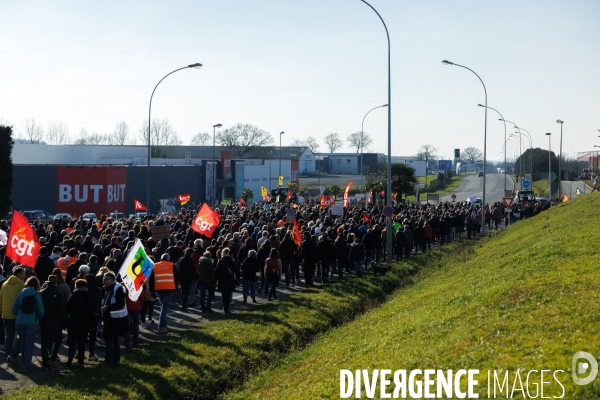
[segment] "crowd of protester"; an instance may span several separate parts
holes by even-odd
[[[96,221],[61,219],[49,224],[37,223],[33,224],[42,245],[35,266],[18,265],[3,255],[2,272],[0,276],[0,344],[4,345],[3,360],[27,373],[31,367],[35,341],[39,336],[43,368],[57,368],[65,330],[68,349],[67,367],[84,367],[87,345],[88,361],[99,361],[96,352],[97,344],[105,347],[105,364],[119,363],[121,342],[129,349],[140,344],[140,326],[166,334],[168,329],[167,312],[176,306],[182,313],[197,307],[201,313],[212,313],[216,292],[220,293],[223,312],[230,313],[233,293],[241,288],[243,303],[277,300],[277,287],[302,285],[308,288],[319,282],[327,284],[334,279],[346,279],[350,274],[360,278],[372,262],[383,262],[390,250],[395,260],[407,260],[415,253],[428,251],[434,244],[443,245],[458,239],[470,239],[481,233],[483,224],[490,230],[509,223],[504,204],[497,202],[482,209],[468,202],[439,204],[398,204],[394,206],[392,248],[387,249],[387,231],[381,208],[355,206],[344,210],[344,215],[332,215],[332,209],[310,201],[301,205],[261,203],[215,207],[222,221],[210,238],[198,234],[190,227],[194,219],[194,210],[182,209],[177,215],[116,220],[103,216]],[[137,301],[131,301],[118,275],[119,270],[137,239],[141,241],[147,253],[155,262],[154,270]],[[533,203],[514,203],[510,215],[513,220],[532,217],[550,205]],[[170,225],[171,235],[156,241],[152,236],[153,227]],[[155,302],[159,307],[158,323],[154,322]],[[295,217],[289,217],[285,210],[294,207]],[[9,230],[3,220],[0,228]],[[299,229],[294,230],[294,219]]]

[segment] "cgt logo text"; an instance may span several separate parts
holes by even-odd
[[[340,398],[349,398],[354,394],[355,398],[361,398],[363,388],[367,398],[373,398],[377,395],[381,398],[407,398],[407,394],[412,398],[479,398],[479,394],[475,392],[475,388],[478,384],[477,376],[480,370],[459,370],[454,373],[450,370],[446,371],[429,369],[423,370],[417,369],[412,371],[402,370],[373,370],[371,377],[368,370],[340,370]],[[531,370],[526,373],[516,370],[514,374],[509,371],[500,372],[496,371],[487,371],[487,398],[514,398],[564,398],[565,390],[560,379],[564,380],[564,370],[545,370]],[[598,373],[598,362],[590,353],[579,351],[573,355],[571,369],[573,382],[577,385],[587,385],[595,379]],[[553,379],[561,387],[560,394],[556,384],[552,388],[558,393],[548,393]],[[463,384],[461,389],[461,379],[467,379],[466,392]]]

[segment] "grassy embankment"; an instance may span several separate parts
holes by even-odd
[[[59,377],[34,387],[8,394],[6,398],[71,399],[112,399],[123,398],[134,399],[215,398],[224,391],[236,387],[251,375],[268,367],[284,355],[301,350],[310,344],[316,336],[338,325],[349,322],[365,311],[378,305],[395,289],[409,283],[408,266],[396,267],[391,273],[375,277],[368,272],[362,280],[351,277],[323,288],[310,289],[248,311],[208,323],[177,335],[170,335],[161,341],[125,354],[117,367],[99,365],[93,369],[63,371]]]
[[[223,397],[234,399],[287,399],[340,398],[340,369],[392,369],[479,369],[479,398],[487,397],[487,371],[498,371],[501,382],[508,369],[511,391],[518,368],[524,386],[527,372],[533,370],[528,386],[531,396],[536,396],[534,382],[540,385],[540,369],[552,370],[544,378],[544,397],[561,396],[561,388],[552,377],[554,370],[564,370],[556,375],[565,389],[565,399],[587,399],[600,397],[600,377],[587,386],[576,386],[571,378],[572,357],[576,351],[585,351],[600,358],[599,298],[600,276],[597,261],[599,255],[596,211],[600,205],[600,196],[588,196],[573,199],[531,219],[519,222],[506,231],[479,243],[456,243],[409,262],[421,271],[414,277],[415,284],[397,292],[384,304],[346,325],[330,331],[304,351],[284,358],[277,367],[262,371],[237,390]],[[518,390],[513,397],[524,398]]]
[[[457,176],[452,176],[449,183],[444,187],[436,191],[428,192],[423,193],[421,188],[420,191],[420,198],[422,202],[426,200],[427,193],[437,193],[441,196],[451,192],[455,190],[459,186],[461,181],[467,174],[462,174]],[[413,203],[416,199],[415,195],[409,195],[411,196],[406,196],[406,200]],[[427,176],[427,183],[431,183],[437,176],[433,175]],[[425,177],[417,177],[417,183],[421,183],[425,184]]]

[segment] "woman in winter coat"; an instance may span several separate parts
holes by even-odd
[[[77,348],[78,358],[77,362],[80,368],[84,368],[85,350],[85,346],[89,332],[96,329],[95,317],[93,301],[87,289],[87,281],[84,279],[79,279],[75,281],[75,289],[66,304],[67,327],[68,358],[66,366],[70,368]]]
[[[257,257],[257,252],[254,250],[248,250],[248,257],[246,257],[242,263],[241,268],[241,273],[243,289],[243,303],[247,303],[248,292],[250,293],[253,303],[257,303],[255,296],[255,285],[257,281],[256,273],[260,270],[260,268]]]
[[[265,262],[264,270],[265,276],[268,282],[271,287],[269,292],[269,296],[268,300],[270,301],[273,297],[276,301],[277,297],[276,288],[278,285],[281,277],[282,271],[282,263],[278,256],[278,251],[275,249],[271,249],[269,256]]]
[[[239,269],[235,261],[230,255],[230,249],[226,247],[222,249],[221,258],[218,263],[215,270],[215,276],[217,283],[217,289],[222,295],[222,301],[225,314],[226,313],[230,313],[229,309],[231,298],[231,294],[235,291],[236,281],[239,280]]]
[[[17,358],[20,352],[22,355],[22,372],[30,372],[34,345],[36,336],[39,330],[40,323],[45,313],[42,297],[38,292],[40,285],[37,277],[29,277],[25,283],[25,287],[17,296],[12,306],[12,313],[16,315],[16,331],[18,338],[11,355],[8,356],[8,361],[15,366],[19,365]]]
[[[351,261],[354,265],[356,274],[358,277],[362,277],[362,272],[365,254],[364,248],[359,239],[355,238],[353,243],[350,246],[350,253],[349,257]]]

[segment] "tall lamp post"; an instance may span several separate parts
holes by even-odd
[[[151,153],[151,108],[153,96],[155,91],[158,86],[165,78],[174,73],[181,70],[189,68],[193,68],[198,69],[202,67],[202,64],[198,63],[194,63],[189,65],[185,67],[179,68],[171,72],[166,75],[157,83],[152,92],[149,104],[148,134],[147,141],[148,141],[147,148],[148,157],[147,162],[147,193],[146,204],[148,208],[148,213],[150,213],[152,209],[150,199],[150,175]]]
[[[372,9],[377,15],[381,21],[385,29],[387,38],[388,68],[388,103],[387,101],[388,109],[388,146],[387,169],[387,194],[386,199],[387,205],[392,205],[391,196],[391,157],[391,50],[389,32],[383,19],[376,9],[364,0],[360,0]],[[392,221],[391,217],[386,217],[386,233],[387,239],[386,243],[387,255],[387,262],[391,265],[392,259],[392,236],[393,234]]]
[[[278,183],[279,185],[279,176],[281,176],[281,160],[282,162],[281,153],[281,140],[282,136],[285,132],[283,131],[281,132],[280,133],[280,138],[279,155],[279,168]]]
[[[515,141],[518,137],[519,151],[519,159],[520,163],[519,168],[519,172],[521,187],[521,191],[523,188],[523,183],[524,175],[522,171],[522,154],[523,156],[522,149],[522,140],[520,132],[516,132],[515,134],[512,134],[508,136],[511,137],[515,138]]]
[[[549,185],[549,191],[548,196],[550,203],[551,201],[551,133],[546,133],[549,139],[549,147],[548,151],[549,155],[549,173],[548,177]]]
[[[506,177],[507,171],[506,151],[506,147],[505,146],[504,157],[504,169],[505,173],[504,180],[504,189],[506,192],[507,186],[507,175]],[[502,114],[497,110],[491,107],[487,106],[487,107],[487,108],[491,109],[495,111],[499,114],[501,118],[499,120],[503,121],[504,123],[504,134],[505,144],[507,139],[506,134],[506,122],[503,118]],[[482,105],[483,104],[478,104],[479,107],[486,107],[486,106]],[[485,165],[484,167],[484,176],[485,174]]]
[[[485,112],[484,123],[484,153],[483,168],[484,170],[483,179],[482,208],[481,213],[481,217],[482,235],[486,234],[485,233],[485,223],[484,219],[486,203],[485,193],[486,181],[486,152],[487,130],[487,91],[484,83],[477,73],[468,67],[445,60],[441,61],[445,65],[452,65],[456,66],[461,67],[468,70],[474,74],[479,79],[483,86],[485,95],[485,101],[484,108]]]
[[[215,207],[216,203],[216,192],[217,188],[216,183],[216,157],[215,153],[216,135],[216,128],[221,128],[222,124],[218,123],[220,124],[213,125],[213,152],[212,156],[213,160],[212,171],[213,171],[212,194],[212,204],[213,208]]]
[[[564,123],[561,119],[557,119],[556,122],[561,125],[560,126],[560,140],[559,155],[558,159],[559,163],[558,178],[558,195],[559,201],[561,198],[562,191],[561,184],[561,176],[562,172],[561,168],[562,148],[562,143],[563,123]]]
[[[526,130],[520,127],[515,126],[515,128],[519,130],[520,133],[522,131],[526,133],[530,144],[530,168],[529,170],[531,175],[533,174],[532,169],[532,159],[533,155],[532,142],[532,137],[530,133]]]
[[[371,109],[367,112],[363,118],[361,126],[361,139],[360,146],[361,151],[360,162],[360,166],[361,170],[360,175],[360,185],[361,195],[363,192],[363,158],[364,136],[364,121],[368,114],[372,111],[379,108],[386,107],[389,105],[387,104],[383,104],[385,105],[378,106]]]

